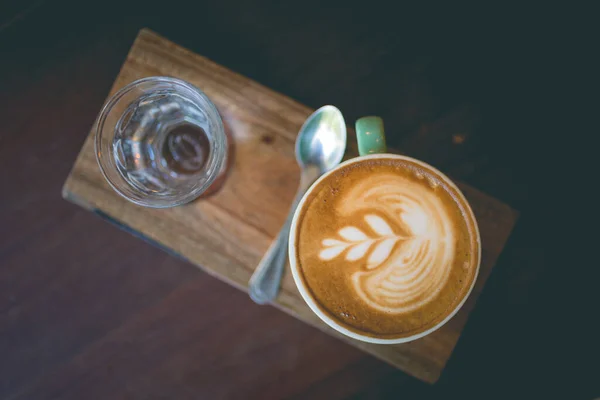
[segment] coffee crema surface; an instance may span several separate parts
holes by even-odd
[[[298,217],[296,228],[296,265],[305,287],[320,310],[346,329],[362,335],[384,339],[393,339],[407,337],[429,330],[449,317],[468,294],[476,277],[480,254],[476,223],[462,194],[439,173],[415,162],[396,158],[375,158],[350,163],[335,171],[317,184],[309,194]]]

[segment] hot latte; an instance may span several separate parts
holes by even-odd
[[[341,326],[357,334],[382,339],[397,339],[409,337],[429,330],[449,318],[468,295],[476,278],[480,255],[477,227],[467,202],[457,188],[444,176],[427,165],[408,159],[382,156],[349,163],[337,169],[320,181],[311,189],[296,216],[294,246],[297,275],[314,303],[320,311]]]

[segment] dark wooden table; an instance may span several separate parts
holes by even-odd
[[[512,13],[474,16],[440,10],[435,15],[404,7],[391,9],[375,4],[348,4],[343,8],[308,1],[285,5],[277,1],[255,3],[229,0],[193,5],[172,1],[155,8],[149,3],[108,1],[91,6],[67,1],[10,2],[0,17],[0,399],[81,399],[356,398],[519,397],[567,394],[588,398],[597,393],[598,364],[581,361],[591,355],[590,335],[567,336],[570,320],[579,316],[559,294],[567,281],[556,255],[564,232],[557,216],[550,229],[547,217],[565,204],[548,189],[557,177],[547,171],[550,159],[559,146],[549,135],[553,119],[546,117],[550,101],[541,90],[551,74],[535,49],[548,45],[543,36],[520,19],[506,23]],[[146,25],[170,39],[314,108],[330,102],[343,110],[348,121],[372,112],[384,116],[391,144],[504,201],[521,212],[521,218],[438,384],[428,386],[274,309],[255,305],[245,295],[61,199],[60,189],[138,30]],[[584,267],[568,264],[578,276]]]

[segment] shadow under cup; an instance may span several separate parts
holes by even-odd
[[[410,157],[388,154],[374,154],[350,159],[322,176],[311,186],[298,205],[291,226],[289,242],[289,257],[293,278],[303,299],[315,314],[330,327],[347,336],[361,341],[382,344],[394,344],[408,342],[422,337],[440,328],[458,312],[470,294],[477,279],[481,257],[481,246],[479,230],[473,213],[465,197],[451,180],[432,166]],[[404,172],[406,164],[434,176],[457,205],[456,220],[464,221],[470,254],[466,281],[453,286],[454,272],[446,272],[442,292],[434,292],[437,277],[440,273],[435,272],[436,261],[444,258],[418,258],[435,261],[425,266],[423,270],[410,272],[419,276],[421,286],[433,288],[423,310],[429,310],[443,303],[446,308],[430,321],[424,317],[422,326],[403,332],[377,332],[360,327],[347,318],[355,315],[373,325],[386,319],[397,322],[420,315],[419,308],[411,311],[383,309],[368,296],[359,296],[356,290],[339,288],[356,288],[353,284],[367,277],[369,285],[374,282],[385,291],[392,287],[400,293],[414,291],[415,287],[408,286],[387,286],[390,281],[398,283],[402,275],[389,275],[378,283],[376,275],[382,271],[398,271],[402,263],[392,264],[396,259],[389,255],[405,250],[398,240],[384,238],[399,229],[397,224],[386,224],[377,212],[367,213],[358,229],[342,231],[339,227],[346,224],[344,212],[340,212],[335,204],[346,204],[344,193],[349,194],[346,186],[340,186],[339,193],[331,195],[329,186],[334,179],[344,182],[352,180],[353,170],[364,170],[367,165],[385,163]],[[318,218],[309,219],[312,232],[318,232],[317,238],[299,244],[300,231],[310,208],[311,213],[321,210]],[[390,244],[386,261],[371,263],[377,256],[373,255],[380,250],[387,251],[385,240]],[[334,268],[316,278],[307,280],[305,269],[311,274],[315,266],[321,271]],[[462,260],[453,254],[449,268],[462,274],[459,265]],[[455,297],[447,308],[442,301],[445,292],[449,298]],[[415,227],[420,226],[417,219],[400,222]],[[368,177],[361,180],[365,185],[375,187]],[[453,252],[458,252],[459,245],[452,241]],[[355,300],[360,307],[357,311],[351,307]],[[359,258],[361,249],[365,247],[363,258]],[[436,222],[435,227],[443,228],[444,224]],[[307,268],[303,268],[301,258],[305,260]],[[432,199],[434,205],[440,202]],[[447,251],[450,244],[444,244]]]

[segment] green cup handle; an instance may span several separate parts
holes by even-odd
[[[383,119],[377,116],[366,116],[368,117],[363,117],[357,120],[355,125],[358,145],[359,155],[362,156],[371,154],[384,153],[387,151],[384,130]]]

